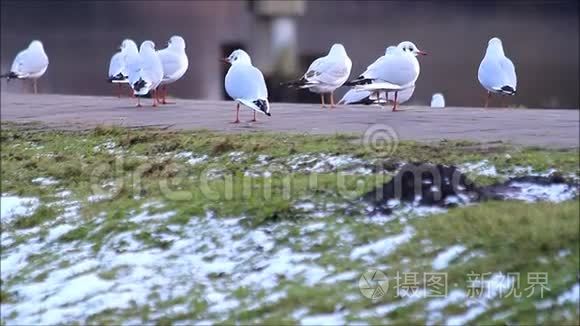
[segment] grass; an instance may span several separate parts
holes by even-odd
[[[386,147],[363,146],[355,135],[314,136],[261,133],[227,135],[207,131],[173,132],[102,127],[84,132],[38,130],[33,127],[4,124],[1,132],[2,194],[39,198],[40,205],[33,213],[2,224],[2,258],[15,255],[28,246],[38,245],[13,277],[2,276],[0,299],[3,305],[2,324],[10,324],[24,319],[21,309],[30,301],[22,287],[32,282],[41,288],[60,272],[74,270],[63,285],[92,270],[101,282],[122,281],[141,270],[126,262],[120,265],[105,264],[75,271],[89,261],[151,251],[167,265],[155,272],[185,289],[172,296],[173,285],[141,282],[138,295],[147,298],[145,303],[130,299],[127,304],[96,311],[61,323],[154,323],[168,325],[175,323],[207,320],[226,324],[237,323],[294,324],[304,316],[343,313],[344,322],[423,324],[431,318],[427,308],[432,298],[422,298],[394,309],[388,306],[406,301],[392,293],[375,302],[360,295],[357,276],[372,267],[392,277],[398,272],[411,271],[421,274],[433,271],[432,260],[451,246],[460,245],[466,249],[445,270],[450,288],[466,290],[468,273],[521,273],[521,288],[529,284],[523,276],[530,272],[548,273],[550,290],[545,297],[499,298],[471,323],[579,323],[577,303],[565,303],[541,310],[536,305],[546,300],[554,300],[577,283],[579,248],[579,200],[562,203],[487,202],[426,217],[406,216],[385,220],[367,217],[357,198],[388,179],[399,162],[423,162],[457,164],[486,160],[500,171],[529,166],[538,171],[554,168],[566,175],[579,175],[578,150],[552,150],[516,147],[501,143],[485,144],[445,141],[432,144],[401,142],[392,154]],[[332,172],[310,173],[300,170],[289,173],[288,158],[321,153],[353,157],[383,169],[367,175],[343,175]],[[279,251],[309,257],[289,264],[293,269],[306,268],[304,272],[291,276],[277,275],[272,288],[240,283],[247,274],[258,273],[280,262]],[[352,251],[398,235],[411,227],[413,237],[388,254],[372,253],[354,259]],[[443,307],[434,323],[441,323],[470,309],[468,300]],[[242,262],[232,272],[222,267],[221,258],[234,248]],[[206,274],[187,264],[189,254],[202,259],[196,264],[218,266]],[[280,168],[269,177],[244,175],[256,168]],[[239,249],[228,245],[256,233],[262,234],[251,247],[244,241]],[[177,153],[189,153],[209,156],[193,166]],[[311,284],[308,273],[317,268],[330,275]],[[355,278],[326,282],[328,277],[356,271]],[[38,177],[56,179],[58,184],[41,186],[31,181]],[[476,181],[485,184],[496,182],[502,176],[475,176]],[[185,245],[187,257],[164,257]],[[63,223],[73,226],[54,237],[53,231]],[[223,221],[221,232],[213,233],[211,221]],[[213,311],[232,300],[238,307],[220,311]],[[239,219],[237,234],[228,228],[233,219]],[[217,305],[209,294],[216,292],[223,296]],[[206,177],[212,171],[222,170],[216,178]],[[71,193],[64,198],[57,194],[65,189]],[[139,221],[133,218],[141,215],[151,218]],[[84,298],[69,304],[82,305]],[[64,217],[75,206],[72,216]]]

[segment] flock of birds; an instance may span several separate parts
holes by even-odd
[[[322,107],[325,107],[325,94],[330,94],[330,106],[335,107],[334,91],[343,85],[352,87],[337,104],[370,103],[393,103],[392,111],[397,111],[397,105],[406,101],[412,96],[420,71],[418,56],[427,54],[410,41],[404,41],[395,46],[387,47],[384,55],[380,57],[355,79],[348,80],[351,72],[352,62],[342,44],[333,44],[326,56],[315,59],[301,78],[282,84],[291,87],[305,89],[320,94]],[[151,93],[154,107],[159,103],[166,105],[167,85],[177,81],[186,73],[189,64],[185,49],[185,40],[179,36],[172,36],[164,49],[156,50],[154,42],[149,40],[145,41],[138,47],[133,40],[125,39],[120,46],[120,51],[111,58],[108,76],[109,82],[119,84],[119,92],[123,83],[128,84],[137,100],[137,106],[141,106],[140,98]],[[252,121],[256,121],[256,112],[270,116],[270,104],[268,100],[268,91],[264,77],[261,71],[253,65],[250,55],[239,48],[222,60],[231,65],[225,77],[225,88],[228,95],[237,103],[235,124],[239,122],[240,104],[253,110],[254,116]],[[501,39],[494,37],[488,43],[484,57],[479,66],[478,79],[487,92],[485,107],[487,107],[492,94],[516,95],[517,80],[514,63],[505,55]],[[46,72],[49,61],[41,42],[37,40],[31,42],[28,48],[18,53],[9,72],[0,76],[9,79],[32,79],[34,92],[37,93],[37,80]],[[431,107],[445,107],[445,101],[442,94],[438,93],[432,97]]]

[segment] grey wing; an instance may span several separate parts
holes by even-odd
[[[349,67],[347,63],[339,60],[330,60],[326,59],[319,62],[316,67],[309,71],[305,76],[308,81],[313,84],[317,84],[334,85],[343,83],[347,79],[350,72]],[[310,76],[308,75],[310,72]]]
[[[509,58],[505,57],[500,63],[501,68],[503,72],[504,78],[504,83],[507,85],[511,86],[515,89],[517,86],[517,78],[515,70],[515,67],[513,63]]]
[[[268,97],[268,92],[266,84],[264,77],[262,73],[258,68],[254,67],[252,67],[252,72],[253,76],[252,79],[255,80],[256,94],[256,98],[261,99],[267,99]]]
[[[23,50],[19,52],[15,58],[11,67],[11,72],[13,72],[20,76],[26,74],[23,68],[24,63],[27,51],[28,50]]]
[[[179,55],[175,54],[168,50],[163,50],[158,52],[159,57],[163,65],[164,77],[169,79],[173,77],[173,75],[177,73],[182,68],[180,64]]]
[[[125,60],[123,54],[119,52],[112,56],[110,63],[108,75],[111,77],[118,75],[119,73],[124,74],[125,72]]]

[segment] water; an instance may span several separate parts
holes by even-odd
[[[506,100],[505,104],[532,107],[556,107],[575,108],[579,107],[578,46],[578,5],[573,1],[548,1],[488,2],[484,3],[447,1],[429,2],[359,1],[308,1],[306,14],[298,19],[298,46],[304,69],[311,57],[325,53],[333,42],[343,42],[353,62],[352,78],[384,52],[386,46],[410,39],[431,55],[421,58],[421,73],[411,104],[428,104],[433,93],[442,91],[449,106],[479,106],[483,104],[484,92],[477,80],[477,69],[490,37],[502,37],[507,55],[515,62],[519,79],[517,97]],[[49,69],[38,85],[42,92],[54,93],[112,95],[114,90],[106,81],[108,62],[124,37],[130,37],[140,42],[146,39],[153,39],[159,48],[164,47],[169,37],[175,34],[182,35],[188,44],[187,51],[190,58],[190,68],[184,78],[170,88],[170,94],[185,98],[218,99],[223,97],[223,76],[225,69],[217,59],[223,56],[222,49],[240,45],[251,53],[264,36],[246,1],[101,1],[89,2],[3,1],[1,5],[1,66],[3,71],[8,69],[15,54],[33,39],[42,39],[50,59]],[[275,82],[268,86],[274,100],[318,101],[318,97],[307,93],[281,92]],[[14,92],[22,90],[20,83],[11,83],[8,87],[3,81],[2,88]]]

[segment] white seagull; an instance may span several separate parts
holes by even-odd
[[[432,95],[432,97],[430,105],[431,108],[444,108],[445,106],[445,100],[443,94],[439,93],[436,93]]]
[[[188,58],[185,52],[186,45],[184,39],[179,36],[172,36],[170,39],[166,48],[158,51],[158,54],[161,60],[163,67],[164,75],[160,85],[162,86],[161,91],[162,104],[167,104],[166,100],[167,92],[167,84],[170,84],[180,79],[184,75],[188,68]]]
[[[117,83],[119,86],[119,90],[118,97],[122,96],[121,95],[121,84],[128,83],[128,71],[126,61],[127,56],[136,56],[138,53],[138,49],[136,44],[133,40],[129,39],[124,39],[120,47],[119,46],[120,51],[114,54],[111,59],[109,66],[108,78],[109,82],[113,83]]]
[[[41,77],[46,72],[49,62],[48,57],[45,52],[42,42],[38,40],[35,40],[30,43],[28,47],[18,53],[14,60],[9,73],[5,74],[0,77],[7,78],[7,80],[14,79],[32,79],[33,83],[33,88],[34,94],[37,94],[37,79]]]
[[[129,82],[138,100],[137,106],[140,107],[140,97],[152,92],[153,106],[155,107],[157,103],[156,89],[161,82],[163,75],[163,69],[161,61],[156,51],[154,42],[149,40],[143,42],[140,47],[138,55],[132,55],[127,57],[127,65],[129,76],[128,75]]]
[[[426,52],[419,50],[417,46],[413,43],[408,41],[403,41],[395,47],[391,46],[387,48],[385,55],[378,59],[372,64],[357,78],[345,84],[349,86],[355,86],[356,89],[377,92],[394,92],[393,103],[394,101],[393,111],[397,111],[398,93],[401,91],[414,86],[420,72],[420,66],[416,56],[419,55],[426,55]]]
[[[349,90],[342,98],[338,103],[341,104],[378,104],[382,105],[388,102],[394,103],[394,96],[395,92],[381,92],[379,91],[375,92],[364,90],[354,88]],[[397,102],[398,104],[402,104],[408,101],[412,96],[416,87],[414,86],[398,91]]]
[[[230,53],[230,56],[222,60],[227,63],[232,64],[225,77],[225,88],[228,95],[237,102],[236,113],[236,119],[233,123],[239,123],[239,115],[240,103],[254,110],[254,116],[252,121],[256,122],[256,111],[271,117],[268,98],[268,92],[262,72],[257,68],[253,66],[250,56],[244,50],[238,49]]]
[[[300,79],[283,84],[290,87],[307,88],[312,92],[320,94],[321,98],[322,107],[325,107],[324,97],[324,93],[330,93],[331,107],[334,107],[334,91],[346,82],[350,74],[352,66],[352,61],[348,56],[344,47],[342,44],[334,44],[326,56],[319,58],[312,62],[306,73]]]
[[[516,95],[517,79],[514,65],[510,59],[506,57],[503,49],[502,42],[499,38],[495,37],[488,42],[487,50],[484,57],[480,64],[478,71],[478,79],[481,84],[488,92],[485,103],[486,108],[492,93],[495,93],[505,95]]]

